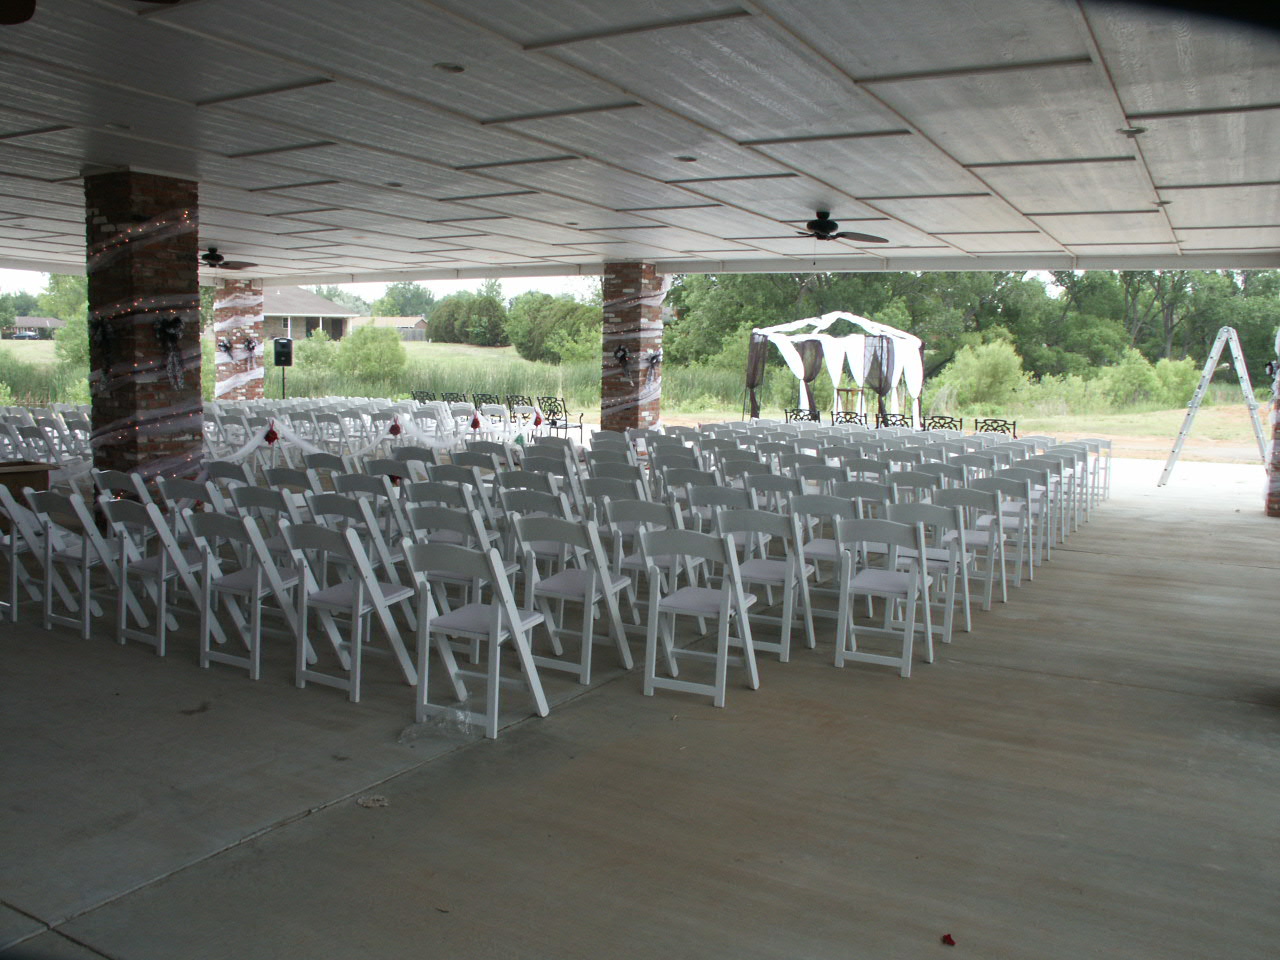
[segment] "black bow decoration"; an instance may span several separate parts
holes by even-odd
[[[654,381],[658,374],[658,369],[662,360],[662,353],[659,351],[655,351],[647,357],[646,382]]]
[[[630,359],[628,349],[624,346],[620,345],[613,351],[613,356],[624,371],[627,367]]]
[[[153,329],[157,340],[165,352],[165,368],[170,382],[175,389],[183,388],[185,381],[180,347],[185,319],[180,314],[162,314],[153,321]]]

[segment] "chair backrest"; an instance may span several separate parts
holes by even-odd
[[[674,555],[699,558],[726,565],[733,563],[736,570],[736,553],[728,536],[681,529],[650,530],[642,529],[639,535],[642,553],[647,557]]]
[[[467,451],[491,455],[498,459],[499,469],[512,469],[515,465],[511,449],[505,444],[497,441],[473,440],[468,442],[466,447]]]
[[[560,483],[556,475],[547,473],[513,469],[499,471],[494,478],[499,489],[530,489],[552,494],[557,494],[561,492]]]
[[[916,525],[879,518],[852,518],[836,517],[836,538],[841,547],[856,547],[861,544],[868,543],[893,548],[907,548],[922,554],[925,546],[922,529]]]
[[[804,493],[802,481],[795,477],[769,474],[744,477],[744,485],[751,498],[753,507],[781,512],[786,508],[787,501],[793,496]]]
[[[565,494],[552,494],[529,489],[499,489],[499,497],[505,514],[509,514],[554,516],[563,519],[571,519],[572,512]]]
[[[314,490],[313,476],[306,471],[287,467],[269,467],[264,470],[264,478],[266,485],[287,490],[294,493],[303,494],[310,490]]]
[[[645,492],[640,480],[627,480],[604,477],[592,477],[581,481],[582,493],[587,502],[592,505],[593,518],[599,523],[603,518],[602,502],[606,499],[644,499]]]
[[[724,509],[717,512],[715,526],[718,533],[728,535],[739,533],[748,535],[747,542],[743,544],[746,549],[759,549],[763,552],[763,536],[776,538],[784,547],[784,551],[790,556],[800,539],[794,516],[758,509]]]
[[[350,466],[345,457],[335,454],[324,452],[305,453],[302,458],[305,468],[312,470],[321,470],[342,473],[350,473]]]
[[[132,472],[127,473],[122,471],[91,469],[90,473],[95,487],[102,495],[134,497],[139,503],[148,503],[153,501],[140,474]]]
[[[385,477],[391,480],[393,484],[414,480],[414,474],[408,463],[394,458],[370,458],[362,464],[364,472],[370,476]]]
[[[451,483],[427,480],[410,483],[402,486],[402,494],[406,504],[439,504],[461,509],[470,510],[476,509],[475,500],[469,488]]]
[[[392,458],[406,463],[417,461],[424,465],[435,465],[438,461],[434,449],[418,446],[404,445],[391,448],[390,454]]]
[[[224,497],[211,481],[196,481],[183,478],[169,478],[161,476],[156,479],[158,489],[171,516],[177,517],[182,509],[196,506],[225,514],[228,508]]]
[[[456,465],[474,468],[491,473],[495,473],[505,468],[507,462],[499,460],[498,456],[490,452],[484,452],[474,449],[474,444],[466,450],[451,453],[451,462]]]
[[[282,518],[296,524],[302,520],[295,495],[282,489],[256,486],[236,486],[231,489],[231,497],[236,511],[242,515],[255,516],[265,521],[278,523]]]
[[[482,520],[478,512],[473,509],[469,510],[431,504],[422,504],[409,507],[406,511],[408,525],[414,537],[425,536],[429,537],[432,532],[442,531],[451,531],[463,537],[463,545],[479,548],[487,545]]]

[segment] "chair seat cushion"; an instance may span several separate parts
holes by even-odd
[[[542,579],[535,589],[535,593],[540,596],[580,600],[585,597],[589,577],[587,571],[580,568],[570,568]],[[610,592],[616,592],[623,589],[631,583],[628,578],[605,572]],[[598,584],[593,601],[602,597]]]
[[[488,638],[494,612],[494,605],[485,603],[471,603],[432,618],[429,627],[430,632],[437,632],[458,636]],[[534,626],[543,622],[544,618],[541,612],[517,609],[521,627],[526,632]],[[500,640],[509,635],[509,630],[504,626]]]
[[[716,617],[719,613],[721,598],[721,589],[715,588],[687,586],[681,588],[661,599],[659,603],[659,611],[703,617]],[[753,605],[757,599],[754,594],[748,593],[744,595],[747,608]]]
[[[355,602],[356,588],[356,581],[349,580],[311,593],[308,597],[308,603],[313,606],[333,609],[350,610]],[[415,592],[410,588],[396,584],[376,582],[376,586],[380,593],[384,603],[389,604],[399,602],[413,596]],[[373,609],[366,594],[363,610]]]

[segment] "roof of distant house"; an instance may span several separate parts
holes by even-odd
[[[414,327],[425,322],[425,318],[420,315],[415,316],[379,316],[353,317],[348,325],[352,329],[364,326],[371,326],[379,328],[389,328],[394,329]]]
[[[65,326],[66,322],[58,318],[46,317],[19,316],[14,318],[14,328],[41,329],[59,329]]]
[[[360,315],[358,310],[334,302],[298,286],[265,287],[264,315],[270,317],[356,317]]]

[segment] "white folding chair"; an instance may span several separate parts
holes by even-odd
[[[595,619],[602,604],[608,615],[612,634],[623,666],[630,670],[634,664],[620,615],[618,596],[629,586],[629,579],[610,570],[594,521],[579,522],[555,517],[524,517],[514,514],[509,517],[524,555],[526,608],[538,607],[544,615],[543,624],[549,634],[555,657],[534,657],[537,665],[577,674],[581,684],[590,684]],[[577,634],[580,641],[580,654],[577,664],[563,660],[564,651],[561,639],[568,632],[564,624],[564,605],[568,600],[582,605],[581,627]],[[561,552],[559,568],[545,577],[538,570],[534,545],[544,550],[555,544]],[[560,612],[558,617],[552,610],[552,601],[556,601]]]
[[[262,617],[265,601],[272,599],[288,625],[296,631],[296,615],[291,605],[292,593],[300,583],[300,570],[295,564],[280,564],[270,553],[256,521],[251,517],[233,516],[210,512],[187,511],[184,518],[199,554],[200,589],[197,597],[200,614],[199,664],[206,669],[212,661],[245,668],[250,679],[257,680],[261,674]],[[230,651],[225,633],[214,629],[224,615],[235,625],[246,651],[243,655]]]
[[[415,623],[412,602],[415,592],[412,588],[378,579],[355,529],[334,530],[315,524],[287,525],[283,531],[293,554],[293,563],[303,574],[297,592],[295,685],[303,688],[308,681],[345,690],[351,703],[360,701],[364,647],[370,636],[371,617],[376,616],[405,677],[411,685],[418,682],[417,670],[403,641],[392,611],[395,606],[403,607],[410,625]],[[325,629],[345,676],[327,673],[309,663],[308,619],[313,608]],[[337,615],[346,614],[350,627],[346,641],[338,640]]]
[[[965,563],[964,576],[970,580],[977,579],[983,583],[982,610],[991,610],[995,581],[999,578],[1001,602],[1007,602],[1006,539],[1002,519],[1000,494],[993,492],[961,487],[940,490],[935,493],[935,504],[960,510],[964,527],[965,541],[969,556]]]
[[[508,577],[496,549],[476,550],[453,544],[415,544],[406,539],[402,546],[417,584],[418,626],[416,636],[417,673],[415,717],[420,724],[430,716],[459,712],[468,723],[483,723],[486,738],[497,738],[500,704],[500,688],[503,683],[521,682],[531,694],[536,714],[544,717],[550,712],[529,643],[530,630],[543,620],[543,613],[517,608]],[[464,679],[475,676],[485,681],[485,709],[479,712],[432,702],[430,692],[430,648],[433,644],[446,669],[457,701],[465,704],[468,698]],[[433,601],[432,580],[443,573],[449,577],[470,579],[476,586],[472,600],[453,608]],[[483,672],[459,668],[448,638],[488,644],[486,667]],[[520,682],[502,676],[501,665],[503,645],[515,649],[522,675]],[[480,594],[487,587],[488,601]]]
[[[839,516],[836,520],[837,539],[841,549],[840,593],[837,622],[835,665],[841,668],[850,660],[898,667],[901,677],[910,677],[918,609],[921,613],[927,663],[933,660],[933,636],[929,589],[931,581],[923,561],[926,545],[922,526],[877,519],[848,519]],[[857,597],[884,601],[884,614],[880,625],[854,626]],[[901,648],[895,656],[859,648],[858,633],[898,639]],[[884,552],[887,561],[884,567],[872,567],[866,562],[870,555]],[[898,557],[899,549],[914,551],[914,557]]]
[[[647,577],[649,593],[644,686],[643,693],[651,697],[657,688],[709,695],[717,708],[725,705],[728,666],[732,663],[744,665],[750,689],[758,689],[759,679],[747,610],[757,598],[743,591],[735,549],[729,537],[682,530],[651,531],[641,528],[638,534],[643,555],[648,558]],[[697,558],[720,569],[720,587],[681,585],[673,579],[669,582],[655,558],[675,555]],[[699,620],[714,619],[718,625],[714,652],[677,646],[675,634],[676,617],[689,615]],[[682,658],[713,663],[712,683],[679,679],[678,662]],[[662,645],[670,677],[657,676],[657,651]],[[740,647],[741,655],[730,657],[730,646]],[[738,636],[731,635],[731,625],[736,623]]]
[[[753,630],[752,638],[756,648],[779,653],[780,663],[790,661],[791,637],[798,607],[807,647],[814,648],[816,643],[809,581],[816,573],[814,565],[805,561],[800,552],[801,540],[797,515],[784,515],[760,509],[725,509],[718,511],[716,518],[717,531],[733,540],[736,535],[744,535],[743,552],[739,562],[739,572],[744,587],[765,586],[772,607],[772,589],[779,588],[782,593],[782,609],[777,617],[754,612],[749,615],[752,623],[769,623],[780,627],[779,641],[764,640]],[[768,556],[769,542],[782,544],[781,558]]]

